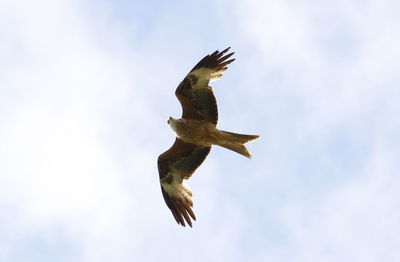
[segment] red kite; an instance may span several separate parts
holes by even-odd
[[[183,181],[183,179],[189,179],[194,172],[202,163],[210,151],[212,145],[218,145],[234,151],[246,157],[250,158],[251,154],[244,145],[247,142],[258,138],[260,136],[238,134],[219,130],[216,128],[218,117],[218,113],[216,99],[213,93],[213,89],[208,85],[210,81],[218,80],[227,69],[227,65],[233,62],[235,59],[228,60],[234,53],[224,54],[231,48],[227,48],[221,52],[216,51],[210,55],[205,56],[189,73],[177,87],[175,94],[180,102],[183,110],[182,117],[179,119],[169,118],[168,123],[175,132],[177,137],[171,148],[159,156],[158,161],[158,168],[162,193],[165,201],[168,207],[171,211],[177,223],[185,227],[185,221],[192,227],[191,219],[196,220],[193,210],[192,193],[190,189]]]

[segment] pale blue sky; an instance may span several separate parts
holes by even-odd
[[[122,1],[22,1],[1,0],[0,6],[0,196],[0,261],[7,261],[260,261],[400,261],[400,228],[399,157],[400,151],[400,74],[400,32],[399,4],[395,1],[336,1],[332,2],[296,1]],[[231,45],[237,59],[221,79],[213,84],[220,111],[219,129],[262,136],[248,145],[254,156],[251,160],[221,148],[214,148],[205,162],[188,182],[194,193],[194,210],[198,219],[191,228],[182,228],[176,224],[161,195],[156,164],[156,158],[174,142],[174,135],[165,122],[169,116],[178,117],[182,111],[174,93],[177,85],[191,68],[205,55]]]

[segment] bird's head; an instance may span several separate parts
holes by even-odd
[[[167,119],[167,124],[169,125],[174,124],[172,123],[176,121],[177,120],[172,117],[169,117],[168,121]]]
[[[168,124],[172,130],[176,131],[176,127],[177,119],[172,118],[174,117],[169,117],[169,119],[167,121]]]

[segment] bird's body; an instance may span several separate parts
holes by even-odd
[[[169,122],[170,127],[183,142],[189,143],[201,146],[208,147],[215,145],[221,146],[227,148],[245,156],[249,158],[252,157],[250,153],[243,144],[247,142],[255,139],[259,137],[259,136],[237,134],[225,131],[218,130],[215,124],[205,120],[183,119],[173,119],[171,116],[168,122]]]
[[[208,121],[203,120],[187,119],[177,119],[169,118],[169,124],[171,128],[176,134],[178,138],[187,143],[195,144],[201,146],[211,146],[216,139],[216,125]]]
[[[227,68],[226,66],[236,59],[226,60],[235,53],[224,55],[229,49],[228,48],[221,52],[216,51],[212,54],[205,57],[195,66],[179,85],[175,93],[182,106],[183,110],[182,117],[179,119],[169,118],[168,123],[177,135],[175,142],[171,148],[159,156],[158,161],[158,167],[162,192],[166,203],[178,223],[185,226],[185,221],[192,227],[191,219],[196,220],[193,210],[192,192],[183,180],[189,178],[205,159],[211,149],[212,145],[218,145],[234,151],[249,158],[252,156],[244,144],[259,137],[256,135],[246,135],[223,131],[217,129],[218,116],[217,103],[212,88],[208,85],[210,81],[219,79]]]

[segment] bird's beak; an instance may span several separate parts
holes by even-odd
[[[170,124],[171,118],[170,116],[168,120],[167,119],[167,124]]]

